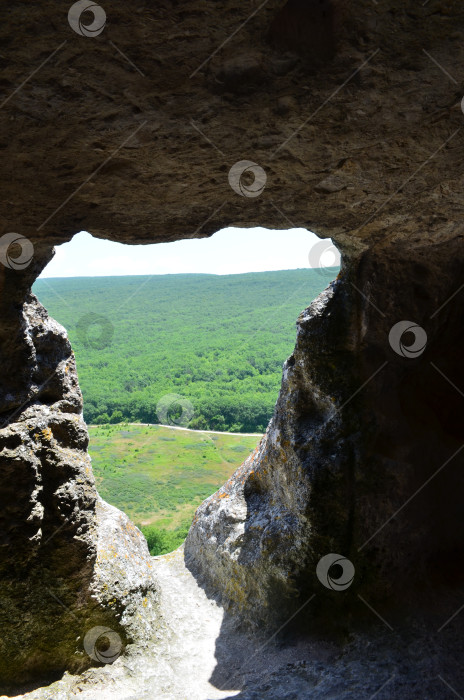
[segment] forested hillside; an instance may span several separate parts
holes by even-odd
[[[85,402],[84,416],[88,423],[117,423],[125,420],[134,422],[188,424],[190,428],[262,433],[270,419],[280,386],[282,364],[292,351],[295,340],[295,321],[298,315],[339,272],[334,268],[324,271],[308,269],[223,276],[195,274],[145,276],[39,279],[33,289],[50,314],[67,328],[75,352],[80,382]]]

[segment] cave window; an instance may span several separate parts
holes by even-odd
[[[103,498],[127,513],[143,529],[153,553],[163,553],[181,544],[196,507],[220,486],[255,448],[272,415],[281,380],[282,364],[291,355],[295,340],[295,318],[337,276],[341,257],[330,239],[322,240],[306,230],[228,229],[206,238],[143,246],[130,246],[95,238],[83,231],[61,247],[32,289],[53,317],[67,329],[76,357],[79,379],[84,398],[84,418],[89,426],[91,455],[98,487]]]

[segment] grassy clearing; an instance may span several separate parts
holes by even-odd
[[[196,509],[202,501],[217,490],[256,447],[260,437],[248,437],[240,435],[222,435],[179,430],[157,426],[139,426],[123,424],[119,425],[89,426],[90,440],[89,449],[99,492],[106,501],[124,511],[142,530],[147,538],[152,554],[161,554],[176,548],[183,541]]]

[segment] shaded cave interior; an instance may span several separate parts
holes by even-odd
[[[284,367],[284,383],[263,451],[242,478],[224,485],[228,498],[209,502],[192,527],[188,548],[190,564],[208,591],[220,591],[230,614],[243,622],[251,611],[258,623],[276,628],[315,593],[320,622],[346,631],[361,619],[360,595],[390,620],[400,622],[406,608],[421,616],[419,597],[435,613],[433,633],[457,611],[445,633],[458,624],[464,578],[462,503],[464,499],[463,442],[464,379],[460,351],[464,340],[462,198],[462,96],[460,87],[444,78],[437,61],[459,76],[464,65],[463,12],[455,3],[373,2],[359,0],[352,6],[341,0],[271,2],[235,35],[247,9],[231,2],[228,14],[217,4],[166,2],[139,11],[153,14],[141,29],[131,8],[115,0],[107,37],[82,43],[48,1],[29,7],[26,20],[22,3],[9,4],[1,30],[16,26],[5,45],[15,58],[5,80],[10,95],[3,144],[13,169],[6,169],[3,231],[21,230],[35,242],[36,258],[25,272],[0,268],[2,376],[0,450],[5,508],[1,530],[0,676],[6,685],[46,677],[69,669],[77,673],[90,665],[75,641],[90,624],[107,624],[136,645],[146,643],[127,610],[155,611],[157,593],[146,553],[126,518],[99,503],[87,453],[88,440],[70,342],[29,296],[32,283],[52,256],[52,246],[70,239],[73,231],[94,226],[97,236],[146,244],[153,234],[153,201],[160,205],[157,241],[180,239],[186,222],[208,223],[201,235],[209,235],[224,222],[256,217],[272,226],[276,203],[286,216],[333,237],[344,254],[344,271],[320,304],[315,303],[301,318],[296,348]],[[251,207],[227,189],[225,161],[190,128],[192,116],[235,162],[247,155],[268,166],[269,188]],[[315,575],[318,560],[331,551],[352,559],[357,573],[352,587],[337,596],[322,589]],[[428,338],[423,354],[413,359],[398,354],[387,341],[392,327],[406,320],[423,328]],[[102,59],[108,36],[149,73],[143,78],[117,56]],[[223,40],[226,32],[235,39],[192,79],[188,77]],[[99,169],[136,129],[137,137],[108,168]],[[33,66],[44,66],[16,97],[16,87]],[[297,618],[301,630],[313,630],[312,607]],[[173,26],[182,25],[188,40],[165,41]],[[114,565],[129,552],[136,565],[125,572]],[[44,65],[44,59],[62,40],[63,52]],[[80,189],[95,169],[101,174],[84,191]],[[80,195],[54,215],[73,190]],[[156,627],[155,612],[145,627]],[[269,153],[281,149],[272,163]]]

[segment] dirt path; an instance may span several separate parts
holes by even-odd
[[[223,435],[230,435],[246,437],[262,437],[264,433],[237,433],[216,431],[202,430],[194,430],[183,427],[170,425],[160,424],[129,423],[125,423],[124,425],[138,426],[153,427],[162,427],[171,429],[184,431],[194,433],[212,434]],[[101,425],[95,426],[96,427],[102,427]]]
[[[219,636],[223,618],[223,610],[213,600],[209,600],[192,575],[186,568],[181,550],[155,559],[155,573],[161,588],[161,608],[171,634],[167,643],[170,665],[173,671],[172,688],[165,698],[176,698],[188,700],[215,700],[233,697],[241,691],[221,691],[209,682],[216,666],[216,640]]]

